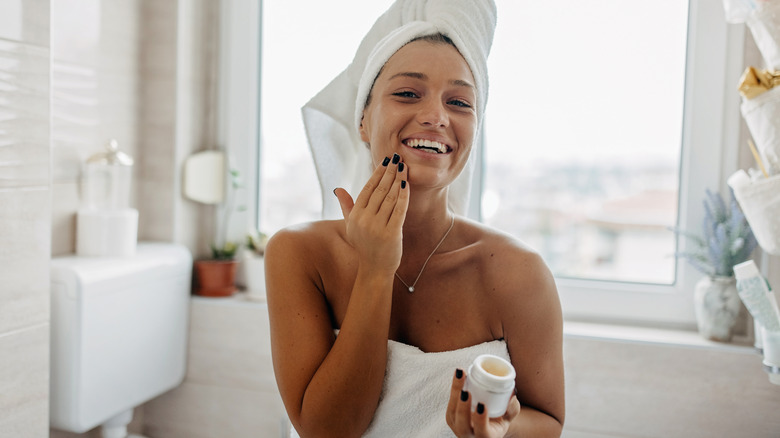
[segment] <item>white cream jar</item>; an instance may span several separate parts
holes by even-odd
[[[467,370],[467,379],[463,388],[471,394],[472,404],[472,410],[475,410],[478,403],[482,403],[490,418],[504,416],[509,401],[514,392],[516,373],[511,363],[500,357],[488,354],[484,354],[477,357]]]

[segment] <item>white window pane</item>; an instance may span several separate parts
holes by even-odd
[[[676,223],[683,110],[688,2],[669,0],[649,2],[619,0],[538,2],[526,0],[498,1],[500,18],[490,59],[491,91],[485,126],[486,143],[483,212],[485,222],[514,234],[541,252],[557,277],[565,277],[669,284],[675,280],[674,235],[667,229]]]
[[[303,127],[300,108],[349,64],[362,38],[377,18],[387,9],[390,1],[339,0],[337,7],[331,2],[316,1],[266,0],[263,4],[261,71],[261,113],[260,134],[261,138],[260,225],[265,232],[273,232],[289,224],[320,219],[321,203],[319,185]]]

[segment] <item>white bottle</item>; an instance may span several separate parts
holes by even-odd
[[[753,318],[759,322],[764,329],[771,331],[780,331],[780,317],[774,295],[771,292],[766,281],[759,272],[755,264],[752,259],[734,266],[734,271],[737,282],[737,286],[738,294]]]
[[[738,294],[760,328],[755,335],[761,338],[764,359],[763,363],[768,374],[770,382],[780,385],[780,315],[775,298],[765,279],[761,276],[753,260],[742,263],[734,266],[734,270],[737,281]]]
[[[488,354],[484,354],[477,357],[468,369],[467,378],[464,389],[470,392],[472,401],[472,410],[476,410],[477,403],[482,403],[490,418],[500,417],[504,415],[510,399],[514,392],[516,373],[511,363],[500,357]]]

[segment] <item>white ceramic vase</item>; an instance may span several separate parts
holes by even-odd
[[[731,340],[734,328],[738,319],[741,307],[741,302],[736,287],[736,281],[734,277],[727,277],[717,276],[715,277],[705,277],[698,281],[695,287],[694,300],[694,305],[699,333],[705,338],[713,341],[726,342]]]
[[[264,263],[264,258],[254,253],[246,254],[242,261],[243,267],[244,283],[248,299],[255,301],[264,301],[266,296],[265,286]]]

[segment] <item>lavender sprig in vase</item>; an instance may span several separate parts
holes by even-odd
[[[728,206],[719,193],[707,190],[703,205],[706,213],[702,223],[702,234],[695,234],[678,229],[673,230],[678,234],[689,239],[693,245],[691,250],[675,253],[676,257],[684,258],[696,269],[706,275],[696,283],[694,294],[694,304],[699,333],[706,339],[728,343],[732,338],[734,329],[743,306],[736,290],[733,266],[749,259],[757,244],[755,237],[732,192]]]

